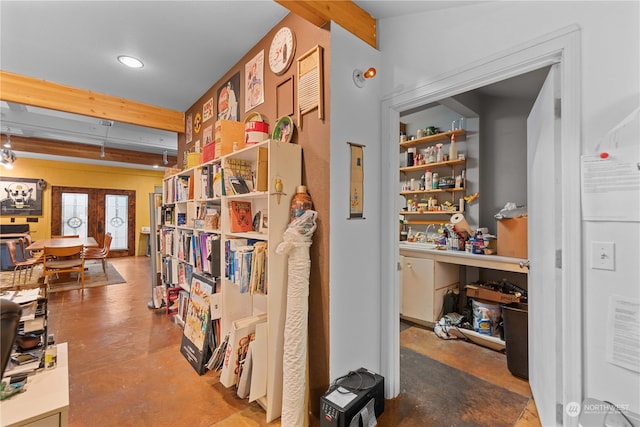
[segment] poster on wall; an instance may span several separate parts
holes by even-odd
[[[214,103],[213,98],[210,98],[203,106],[203,122],[204,122],[212,118],[214,114],[213,113],[213,108]]]
[[[350,147],[351,156],[350,171],[350,191],[349,195],[350,203],[349,219],[356,219],[354,218],[364,219],[363,212],[364,185],[363,152],[364,145],[349,142],[347,143]]]
[[[0,177],[0,213],[3,215],[22,216],[42,216],[42,191],[38,185],[39,179]]]
[[[264,102],[264,92],[263,88],[264,80],[264,50],[261,50],[255,57],[245,64],[245,113]]]
[[[217,92],[217,97],[218,119],[222,119],[238,121],[238,105],[240,82],[240,73],[238,72],[220,87]]]
[[[193,121],[192,123],[193,118],[192,113],[189,113],[187,117],[186,124],[185,134],[186,136],[186,143],[189,144],[192,142],[193,134]]]
[[[207,277],[194,273],[192,277],[187,311],[181,345],[181,352],[197,372],[201,375],[205,373],[205,365],[209,356],[209,338],[211,326],[210,299],[214,290],[215,282]]]

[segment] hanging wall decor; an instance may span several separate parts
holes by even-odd
[[[186,123],[185,135],[186,139],[186,143],[189,144],[192,142],[193,134],[193,117],[192,113],[189,113],[186,120],[185,125]]]
[[[319,119],[324,119],[323,96],[323,48],[318,45],[302,55],[297,60],[297,80],[298,102],[297,118],[299,128],[302,129],[302,115],[312,111],[317,108]]]
[[[203,118],[203,122],[205,122],[213,117],[213,108],[214,110],[213,103],[214,103],[213,98],[211,98],[203,104],[203,112],[202,116]]]
[[[217,97],[218,119],[223,119],[227,120],[238,121],[239,100],[240,80],[240,73],[238,72],[223,84],[220,87],[217,92]]]
[[[293,77],[291,76],[277,85],[276,88],[276,112],[277,117],[281,117],[286,115],[291,117],[294,113],[294,88]]]
[[[39,179],[20,178],[4,177],[0,177],[0,215],[23,216],[42,216],[42,191],[38,184]]]
[[[264,50],[261,51],[245,64],[245,112],[247,112],[264,102]]]
[[[364,219],[363,213],[364,191],[364,178],[363,151],[364,145],[349,142],[347,143],[350,147],[351,160],[350,165],[350,183],[349,200],[350,210],[348,219],[353,219],[357,218]]]

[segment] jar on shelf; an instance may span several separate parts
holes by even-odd
[[[313,204],[312,200],[310,196],[307,192],[307,187],[304,185],[300,185],[296,187],[296,194],[292,198],[291,202],[290,217],[290,221],[297,217],[301,216],[305,211],[313,209]]]

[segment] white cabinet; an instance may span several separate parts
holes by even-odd
[[[421,323],[436,323],[442,309],[443,297],[449,289],[457,289],[459,279],[457,266],[423,258],[404,256],[400,255],[401,269],[401,304],[400,313],[404,318]]]

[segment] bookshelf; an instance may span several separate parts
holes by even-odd
[[[287,257],[275,252],[289,221],[289,203],[301,181],[302,156],[300,145],[267,140],[244,148],[210,161],[165,177],[163,183],[162,228],[160,234],[160,250],[162,254],[162,281],[166,289],[181,288],[179,294],[188,299],[189,277],[195,273],[215,278],[215,293],[219,293],[221,312],[218,327],[213,329],[218,343],[234,327],[234,323],[247,318],[267,318],[256,330],[256,339],[262,343],[253,357],[266,361],[262,370],[253,370],[253,375],[261,376],[263,390],[257,392],[257,401],[265,409],[267,423],[281,416],[282,402],[282,366],[287,278]],[[224,380],[223,386],[232,387],[237,380]],[[177,323],[184,324],[179,312],[174,317]],[[208,248],[213,255],[209,261],[203,248]]]

